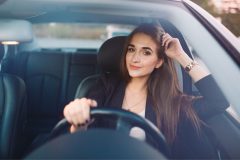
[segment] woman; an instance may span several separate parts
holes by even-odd
[[[79,126],[88,123],[90,120],[89,112],[91,107],[104,106],[115,106],[135,113],[145,117],[157,125],[165,136],[167,141],[170,146],[173,158],[214,158],[216,154],[215,150],[210,145],[204,132],[208,127],[202,122],[215,114],[223,112],[228,106],[227,102],[209,73],[194,61],[184,52],[178,39],[172,37],[167,33],[157,24],[142,24],[133,31],[129,36],[125,45],[123,57],[121,63],[121,74],[117,79],[110,75],[106,76],[102,76],[92,91],[91,90],[86,98],[77,99],[69,103],[64,109],[64,115],[68,122],[72,124],[70,130],[72,132],[76,131]],[[179,87],[176,70],[173,61],[178,62],[188,73],[203,96],[204,97],[196,97],[183,94]],[[141,131],[136,129],[132,134],[144,139],[145,135]],[[191,142],[186,143],[191,138]]]

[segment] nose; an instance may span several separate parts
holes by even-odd
[[[136,63],[141,61],[140,60],[140,58],[141,60],[140,55],[137,51],[136,54],[135,52],[132,58],[132,62]]]

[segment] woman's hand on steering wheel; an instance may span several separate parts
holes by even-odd
[[[88,123],[90,122],[90,107],[95,107],[97,106],[97,102],[95,100],[84,98],[80,98],[82,99],[76,99],[65,106],[63,114],[67,121],[71,124],[70,131],[72,133],[76,131],[79,127],[83,126]]]

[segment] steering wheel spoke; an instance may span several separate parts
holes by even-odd
[[[122,117],[119,117],[116,123],[117,123],[116,126],[116,130],[124,133],[129,134],[130,131],[133,126]]]

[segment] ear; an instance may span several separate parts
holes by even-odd
[[[164,61],[163,59],[159,59],[155,67],[156,68],[157,68],[161,67]]]

